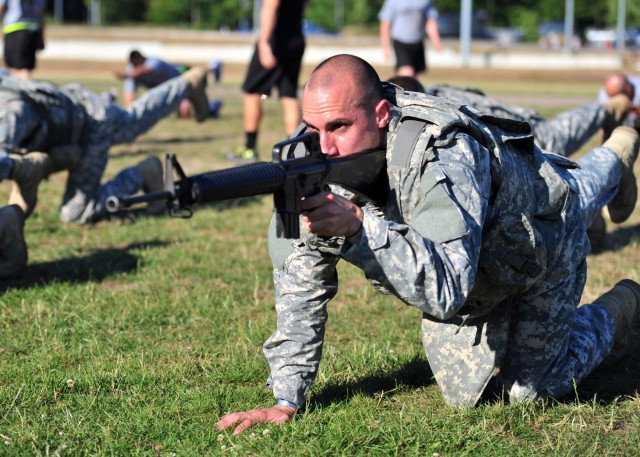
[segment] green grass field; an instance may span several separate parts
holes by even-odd
[[[454,411],[444,404],[421,349],[419,312],[373,290],[354,267],[340,265],[341,291],[331,304],[323,364],[305,412],[283,427],[263,425],[237,436],[214,430],[214,423],[227,412],[271,405],[274,399],[264,384],[269,371],[260,346],[275,328],[270,263],[267,251],[266,232],[272,209],[271,197],[254,198],[199,209],[191,219],[147,218],[112,220],[89,226],[62,225],[57,214],[66,176],[58,173],[40,186],[39,205],[25,227],[30,256],[27,274],[18,280],[0,282],[0,456],[100,455],[197,456],[204,455],[477,456],[604,456],[637,455],[640,444],[640,356],[636,350],[617,366],[597,370],[565,401],[510,405],[493,400],[467,411]],[[229,67],[221,85],[209,87],[209,96],[224,99],[221,117],[198,124],[171,116],[132,144],[113,147],[105,180],[148,155],[176,154],[188,174],[228,167],[223,154],[242,141],[240,82],[244,69]],[[424,81],[480,87],[493,96],[525,101],[547,116],[594,98],[603,77],[601,73],[462,71],[433,70]],[[590,272],[584,298],[588,302],[623,277],[640,279],[640,208],[622,225],[610,224],[605,250],[589,257]],[[98,91],[119,84],[109,76],[112,65],[94,66],[77,74],[73,66],[43,64],[38,76],[60,83],[79,79]],[[279,102],[267,99],[259,151],[268,159],[271,146],[284,138]],[[1,183],[0,196],[5,202],[11,186]]]

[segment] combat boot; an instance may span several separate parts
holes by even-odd
[[[606,115],[602,125],[603,133],[603,142],[608,139],[615,128],[621,125],[631,108],[632,104],[628,96],[624,94],[617,94],[603,103],[603,105],[606,111]]]
[[[605,307],[611,312],[615,322],[614,344],[610,353],[605,360],[606,364],[614,363],[620,360],[628,348],[630,338],[634,325],[640,314],[640,285],[634,281],[629,279],[624,279],[616,284],[613,288],[595,300],[594,303]]]
[[[4,279],[17,276],[23,273],[27,264],[27,248],[24,237],[24,223],[25,217],[22,209],[16,205],[11,205],[0,208],[0,278]]]
[[[193,105],[196,122],[203,122],[209,115],[209,101],[206,93],[207,77],[207,73],[205,70],[196,67],[189,70],[180,76],[189,84],[189,89],[187,97]]]
[[[164,189],[163,170],[161,161],[155,157],[150,157],[140,162],[136,166],[142,178],[143,191],[146,193],[162,191]],[[154,214],[161,214],[165,208],[165,204],[162,200],[148,203],[147,212]]]
[[[611,220],[616,223],[620,223],[628,219],[635,207],[637,198],[637,184],[633,169],[640,147],[640,137],[637,131],[630,127],[622,126],[615,129],[610,137],[602,146],[606,147],[613,151],[620,159],[622,163],[622,169],[618,192],[607,206]]]
[[[44,179],[53,171],[53,166],[50,158],[47,154],[40,152],[31,152],[23,155],[11,154],[10,157],[13,162],[13,167],[9,177],[14,181],[9,201],[10,204],[18,205],[24,213],[25,218],[29,217],[35,207],[37,200],[38,185]]]

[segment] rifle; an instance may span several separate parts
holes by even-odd
[[[272,162],[258,162],[237,167],[187,176],[173,154],[166,154],[165,163],[164,190],[126,198],[108,197],[105,208],[112,213],[139,203],[165,200],[170,216],[188,218],[193,214],[192,207],[197,204],[269,194],[273,193],[276,216],[276,232],[278,237],[299,238],[299,216],[302,211],[300,198],[316,194],[326,188],[327,184],[337,184],[380,206],[386,199],[389,188],[386,170],[386,151],[382,149],[364,151],[357,154],[330,159],[321,151],[318,133],[309,131],[273,145]],[[178,176],[178,180],[174,181],[174,170]]]

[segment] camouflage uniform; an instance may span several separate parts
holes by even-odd
[[[601,147],[589,154],[583,170],[569,169],[576,164],[562,157],[542,152],[533,143],[530,128],[526,123],[499,120],[427,95],[391,91],[392,117],[387,136],[387,166],[390,190],[386,203],[380,207],[362,204],[364,213],[362,239],[352,246],[341,237],[319,237],[304,231],[296,241],[275,238],[274,223],[270,228],[269,247],[274,267],[277,328],[262,348],[272,369],[267,382],[276,397],[301,405],[316,376],[322,353],[328,303],[338,291],[337,263],[342,257],[362,270],[373,285],[423,312],[423,341],[428,360],[447,403],[457,406],[473,406],[492,379],[505,389],[512,400],[562,395],[572,390],[612,349],[614,325],[610,312],[598,305],[577,306],[586,280],[586,258],[590,247],[584,230],[597,205],[605,205],[617,191],[621,166],[614,153]],[[427,121],[408,154],[399,149],[402,124],[416,118]],[[334,191],[358,201],[358,197],[334,186]],[[589,201],[580,197],[577,190],[589,190]]]
[[[602,104],[598,103],[587,104],[575,109],[564,112],[551,120],[545,120],[534,110],[506,104],[490,98],[474,90],[458,88],[444,85],[425,86],[425,92],[431,95],[447,98],[455,103],[466,104],[478,110],[492,114],[496,116],[527,122],[531,125],[536,143],[541,149],[565,156],[568,156],[578,151],[600,128],[605,118],[606,112]]]
[[[79,84],[70,84],[60,88],[50,83],[6,77],[0,79],[0,142],[0,178],[7,178],[9,163],[8,153],[22,150],[49,152],[56,170],[70,170],[60,214],[62,220],[83,223],[95,220],[104,214],[104,203],[108,195],[127,196],[141,189],[142,179],[138,170],[134,167],[124,170],[112,181],[102,186],[100,182],[107,164],[109,147],[116,144],[132,142],[136,137],[149,130],[160,120],[176,110],[181,100],[185,99],[189,90],[187,82],[181,78],[175,78],[147,92],[126,110],[108,101]]]

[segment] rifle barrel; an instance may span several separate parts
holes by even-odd
[[[136,196],[121,198],[121,199],[115,196],[111,196],[106,199],[105,206],[106,210],[111,213],[114,213],[120,210],[131,206],[140,203],[162,200],[168,200],[173,197],[172,193],[167,191],[159,191]]]
[[[191,182],[191,196],[194,202],[199,202],[203,203],[215,201],[220,201],[238,198],[269,194],[281,188],[286,178],[286,173],[283,167],[277,163],[267,162],[259,162],[251,164],[195,175],[189,178]]]

